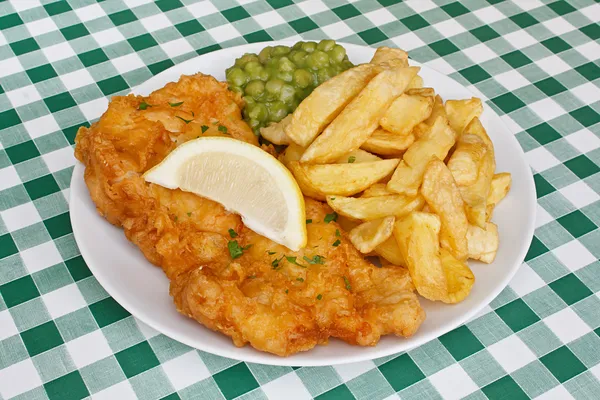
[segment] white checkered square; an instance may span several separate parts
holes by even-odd
[[[465,54],[472,60],[476,63],[481,63],[495,58],[499,56],[494,52],[487,46],[482,43],[465,49],[464,48],[463,53]]]
[[[210,372],[195,349],[189,352],[168,361],[161,365],[162,367],[173,386],[175,390],[180,390],[192,384],[205,379],[211,376]]]
[[[560,164],[560,161],[545,148],[543,147],[539,147],[526,153],[525,154],[526,159],[530,165],[535,171],[539,172],[544,171]]]
[[[54,242],[50,241],[25,250],[20,253],[22,259],[29,273],[37,272],[62,262],[62,258],[55,245]]]
[[[34,85],[30,85],[24,87],[7,92],[6,95],[12,104],[14,108],[15,108],[37,101],[42,99],[38,91]]]
[[[42,384],[41,379],[31,359],[27,359],[18,363],[11,365],[6,368],[0,370],[0,395],[5,399],[13,397],[28,391]]]
[[[592,330],[571,308],[567,307],[562,310],[555,313],[545,318],[544,322],[563,343],[569,343],[579,338],[592,331]]]
[[[566,390],[564,386],[559,385],[535,398],[537,400],[574,400],[573,396]]]
[[[280,25],[285,23],[284,18],[280,14],[273,10],[257,15],[253,17],[256,22],[264,29],[270,28],[274,26]]]
[[[71,356],[76,367],[81,368],[112,355],[112,351],[106,339],[101,330],[97,330],[77,338],[66,343],[66,346]]]
[[[548,121],[557,117],[564,114],[566,111],[551,98],[545,98],[534,103],[528,105],[530,109],[536,113],[542,120]]]
[[[421,13],[438,7],[433,1],[429,0],[407,0],[405,3],[417,13]]]
[[[512,46],[518,49],[522,49],[539,42],[536,39],[528,33],[522,30],[520,30],[504,35],[503,34],[503,38],[509,42]]]
[[[433,26],[438,31],[445,37],[450,37],[465,32],[466,30],[462,25],[455,20],[449,19],[438,23]]]
[[[132,71],[139,68],[144,68],[145,64],[137,54],[138,53],[132,53],[127,55],[113,59],[111,61],[119,73],[122,74]]]
[[[105,47],[111,44],[120,42],[125,41],[125,38],[121,32],[115,27],[101,31],[93,33],[92,36],[101,47]]]
[[[92,395],[92,400],[112,400],[116,399],[123,400],[137,400],[138,398],[131,385],[129,381],[125,380],[115,385],[109,387],[99,392]]]
[[[87,304],[80,291],[77,285],[73,283],[43,295],[42,298],[51,316],[55,319],[86,306]]]
[[[87,69],[80,69],[69,73],[61,75],[60,78],[65,86],[69,91],[92,84],[95,82],[94,78],[90,74]]]
[[[106,110],[108,106],[108,98],[103,97],[79,105],[79,109],[84,115],[88,121],[92,121],[100,117]]]
[[[366,362],[361,362],[346,364],[337,365],[333,366],[333,367],[345,383],[371,370],[377,366],[371,361],[364,361]]]
[[[273,399],[285,398],[287,400],[304,400],[311,399],[312,397],[301,380],[296,373],[292,372],[271,381],[263,386],[261,388],[268,398]]]
[[[48,47],[42,47],[41,50],[48,60],[48,61],[52,63],[61,60],[67,59],[76,56],[75,52],[68,42],[59,43]]]
[[[384,25],[397,20],[395,16],[385,8],[383,8],[364,14],[375,26],[379,26]]]
[[[34,224],[42,221],[42,219],[33,203],[29,202],[15,207],[10,208],[0,213],[7,229],[11,232]]]
[[[326,5],[320,0],[312,0],[314,1],[302,2],[296,5],[307,15],[312,15],[320,13],[329,10],[329,7]]]
[[[560,188],[560,193],[568,199],[575,206],[580,209],[599,200],[600,200],[600,195],[590,188],[584,181],[578,181],[561,189]]]
[[[39,36],[50,32],[57,31],[58,27],[52,18],[48,17],[47,18],[39,19],[25,24],[28,30],[31,34],[31,36]],[[26,2],[19,2],[21,3],[27,3]]]
[[[590,264],[597,260],[581,242],[577,240],[573,240],[551,251],[563,265],[564,264],[572,273]]]
[[[572,67],[555,54],[550,56],[536,61],[536,65],[546,72],[550,75],[557,75],[564,72],[572,69]]]
[[[235,38],[239,36],[239,32],[231,25],[223,25],[207,30],[207,31],[215,41],[219,42],[223,42]]]
[[[473,14],[479,18],[482,21],[487,24],[490,24],[502,20],[507,17],[494,6],[490,6],[488,7],[482,8],[473,12]]]
[[[23,123],[28,133],[32,139],[34,139],[56,131],[61,130],[53,115],[49,114],[32,120],[27,121]]]
[[[15,167],[13,165],[0,169],[0,190],[1,190],[15,186],[21,183],[21,181],[16,171]]]
[[[501,84],[510,91],[513,91],[519,88],[530,85],[530,83],[525,77],[515,70],[509,70],[509,71],[496,75],[492,78]]]
[[[210,2],[205,1],[186,5],[187,10],[196,18],[199,18],[204,16],[213,14],[218,12],[218,9]]]
[[[478,387],[459,364],[454,364],[437,372],[429,377],[430,381],[444,399],[453,400],[462,398],[479,389]]]
[[[593,41],[588,42],[575,47],[578,52],[591,61],[597,60],[600,53],[600,44]]]
[[[8,309],[0,312],[0,341],[15,335],[19,333],[18,330],[10,313]]]
[[[538,228],[554,220],[554,219],[543,207],[538,204],[536,208],[537,209],[536,216],[535,227]]]
[[[325,26],[321,28],[326,35],[333,40],[337,40],[351,35],[354,33],[345,22],[336,22],[336,23]]]
[[[513,278],[510,283],[510,287],[521,297],[534,291],[544,286],[545,286],[545,282],[540,278],[538,274],[533,271],[527,264],[522,264]]]
[[[161,44],[160,46],[170,58],[173,58],[185,54],[195,51],[193,48],[185,38],[180,39],[175,40],[165,43]]]
[[[73,149],[69,146],[70,147],[65,147],[46,154],[42,155],[42,157],[48,168],[51,172],[56,172],[72,166],[75,164],[75,159]]]
[[[557,17],[543,22],[544,26],[557,36],[562,35],[575,29],[577,29],[572,25],[568,21],[561,17]]]
[[[144,27],[148,32],[154,32],[164,28],[169,27],[173,25],[165,14],[159,13],[146,18],[141,19],[140,21]]]
[[[536,359],[535,355],[523,341],[516,335],[512,335],[504,339],[491,345],[487,349],[494,358],[508,373],[512,373],[518,369],[523,367]]]
[[[580,99],[586,104],[591,104],[600,101],[600,88],[590,81],[585,84],[578,86],[571,90],[572,93]]]
[[[583,129],[579,131],[567,136],[566,140],[581,153],[586,153],[594,150],[600,147],[600,138],[594,134],[588,129]]]
[[[106,15],[102,7],[98,4],[92,4],[87,6],[75,9],[74,11],[81,21],[85,22],[99,18]]]

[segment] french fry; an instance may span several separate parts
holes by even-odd
[[[398,164],[398,158],[365,163],[356,163],[315,165],[305,164],[295,161],[289,162],[289,168],[298,181],[304,182],[300,187],[302,191],[304,185],[310,187],[310,190],[305,194],[312,198],[315,193],[324,194],[329,194],[347,196],[353,195],[362,191],[391,173]]]
[[[491,183],[490,189],[486,203],[486,220],[488,221],[492,218],[493,211],[496,206],[508,193],[510,189],[512,181],[511,174],[509,173],[498,173],[493,176]],[[364,197],[364,191],[363,194]]]
[[[455,136],[454,132],[450,127],[447,120],[440,116],[431,129],[424,133],[403,155],[403,161],[401,161],[387,185],[388,190],[397,193],[415,196],[421,184],[422,178],[429,161],[436,157],[443,160],[455,141]]]
[[[407,88],[410,89],[419,88],[423,87],[424,83],[423,78],[418,75],[416,75],[411,81],[408,86]]]
[[[427,204],[433,212],[439,216],[441,221],[440,242],[441,246],[449,251],[457,260],[465,260],[467,257],[467,233],[469,224],[466,215],[463,201],[459,190],[450,171],[443,162],[438,159],[434,159],[428,165],[423,177],[423,182],[421,188],[421,192]]]
[[[388,131],[400,135],[408,136],[415,126],[429,117],[431,113],[433,105],[433,98],[429,96],[415,95],[409,95],[405,93],[393,101],[383,116],[380,121],[381,126]]]
[[[433,88],[427,88],[422,87],[418,88],[411,88],[407,89],[405,93],[410,96],[411,96],[435,97],[435,92]]]
[[[322,133],[311,143],[300,160],[307,163],[325,163],[334,161],[346,153],[359,148],[375,130],[383,114],[395,98],[402,94],[409,82],[420,70],[416,67],[386,69],[373,78],[367,85],[341,112]],[[294,139],[287,131],[288,136]]]
[[[460,100],[448,100],[445,104],[445,110],[451,127],[455,130],[456,134],[460,136],[465,128],[475,117],[479,117],[483,111],[482,101],[478,98],[470,98],[472,99]]]
[[[393,230],[395,220],[395,216],[388,216],[383,218],[364,222],[350,231],[348,236],[353,245],[362,253],[365,254],[369,253],[386,240],[391,237]]]
[[[457,303],[465,299],[468,295],[475,281],[475,278],[471,270],[465,261],[457,260],[450,252],[443,248],[440,251],[440,259],[447,283],[447,298],[442,301],[452,304]]]
[[[352,219],[339,215],[337,221],[340,226],[345,232],[349,232],[356,227],[361,224],[361,222],[357,220]]]
[[[414,142],[414,136],[410,132],[406,135],[400,135],[381,129],[377,129],[373,133],[362,145],[361,148],[372,153],[390,156],[401,156],[407,148]]]
[[[370,62],[370,64],[378,64],[387,63],[394,60],[395,61],[397,60],[401,62],[400,66],[408,67],[408,54],[403,50],[396,48],[392,48],[384,46],[378,48]]]
[[[439,234],[441,225],[440,218],[434,214],[419,212],[413,212],[405,217],[396,221],[394,228],[394,236],[418,293],[429,300],[445,300],[447,296],[447,282],[440,258]]]
[[[365,190],[361,195],[361,197],[373,197],[389,195],[395,195],[395,193],[391,192],[387,189],[387,184],[383,183],[375,183],[375,184],[366,189]]]
[[[499,245],[499,238],[497,226],[493,223],[487,222],[484,229],[474,225],[470,225],[467,233],[468,253],[468,258],[479,260],[485,263],[491,263],[495,258]]]
[[[326,196],[328,205],[339,214],[349,218],[363,220],[372,220],[392,215],[397,217],[401,217],[413,211],[421,209],[424,205],[424,200],[422,196],[411,197],[403,195],[391,195],[387,196],[380,196],[376,197],[358,198],[338,196]]]
[[[467,186],[473,184],[477,179],[480,165],[484,156],[488,149],[484,141],[479,136],[471,134],[463,134],[458,138],[455,149],[448,161],[447,165],[453,176],[457,184],[461,186]]]
[[[444,118],[448,118],[444,104],[442,98],[438,95],[436,95],[434,101],[431,114],[429,118],[424,121],[428,126],[433,126],[438,117],[443,116]]]
[[[362,149],[358,149],[350,152],[344,155],[335,162],[339,164],[344,163],[355,163],[372,162],[381,160],[381,158]]]
[[[399,248],[394,237],[392,236],[377,246],[374,251],[378,256],[384,259],[394,265],[406,267],[406,264],[403,258]]]
[[[294,161],[299,161],[301,157],[305,150],[306,149],[294,143],[289,144],[285,150],[281,153],[278,159],[282,163],[289,168],[288,166],[289,162]]]
[[[495,170],[495,158],[493,145],[485,130],[481,124],[479,118],[475,117],[464,130],[466,134],[473,134],[479,136],[486,145],[487,149],[481,160],[477,178],[473,184],[465,186],[458,186],[462,197],[466,205],[465,210],[470,223],[481,228],[485,228],[486,218],[486,203]]]
[[[303,147],[308,146],[323,130],[365,87],[381,70],[376,65],[364,64],[347,70],[323,83],[313,90],[311,94],[303,100],[293,113],[290,124],[285,129],[286,135],[293,141]]]
[[[420,139],[423,136],[429,131],[431,130],[431,126],[430,126],[425,123],[418,123],[413,129],[411,133],[412,133],[416,140]]]
[[[275,144],[280,145],[287,145],[291,143],[290,138],[285,134],[284,129],[290,124],[292,116],[288,115],[283,119],[276,123],[272,123],[266,127],[260,128],[260,134],[266,139]]]

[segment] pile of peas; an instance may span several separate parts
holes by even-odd
[[[264,48],[258,55],[248,53],[237,59],[234,65],[226,70],[226,76],[230,90],[241,93],[246,103],[243,113],[244,118],[258,136],[260,128],[266,126],[272,122],[278,122],[295,110],[302,100],[310,94],[315,87],[342,72],[353,66],[347,57],[345,48],[331,40],[323,40],[318,43],[312,42],[299,42],[292,46],[272,46]]]

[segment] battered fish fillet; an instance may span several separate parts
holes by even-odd
[[[326,214],[333,211],[325,204],[306,198],[307,219],[314,221],[308,225],[308,245],[299,252],[293,252],[247,229],[238,215],[229,213],[219,204],[193,194],[146,183],[140,175],[158,163],[179,144],[200,136],[225,135],[257,145],[257,139],[241,117],[242,99],[210,76],[198,74],[193,76],[185,76],[144,98],[138,96],[114,97],[100,120],[89,128],[81,127],[77,135],[75,155],[85,166],[85,181],[100,214],[113,224],[122,227],[128,239],[137,245],[149,261],[163,268],[171,283],[170,290],[179,311],[212,329],[230,336],[237,347],[248,343],[257,349],[284,356],[308,350],[334,336],[352,344],[372,347],[385,333],[410,337],[424,320],[424,312],[420,306],[407,270],[396,266],[374,267],[354,248],[336,222],[324,222]],[[229,229],[235,229],[240,246],[250,246],[241,257],[232,260],[228,250]]]

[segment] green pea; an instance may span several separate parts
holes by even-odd
[[[289,113],[289,109],[283,102],[277,101],[266,105],[269,110],[269,114],[270,120],[274,122],[278,122],[284,118]]]
[[[251,61],[258,61],[258,56],[255,54],[248,53],[235,60],[235,65],[239,67],[244,67],[246,63],[250,62]]]
[[[331,50],[336,45],[334,40],[321,40],[317,46],[317,50],[318,49],[326,52]]]
[[[353,67],[353,65],[350,61],[346,59],[346,60],[343,61],[342,64],[343,69],[346,70],[352,67]]]
[[[302,44],[302,50],[307,51],[305,52],[310,53],[314,52],[317,46],[315,42],[306,42]]]
[[[280,57],[273,57],[269,59],[268,59],[266,63],[266,66],[269,68],[276,68],[277,64],[278,65]]]
[[[285,84],[281,89],[280,96],[280,100],[287,104],[290,104],[294,99],[295,95],[295,91],[294,87],[288,84]]]
[[[278,94],[282,91],[281,90],[285,83],[282,80],[278,79],[272,79],[268,81],[267,82],[265,86],[265,87],[268,93],[273,94]]]
[[[232,85],[241,87],[241,86],[245,85],[248,81],[248,76],[239,68],[235,67],[231,69],[230,69],[227,76],[227,79]]]
[[[241,87],[235,86],[230,86],[229,89],[230,90],[236,93],[238,93],[243,94],[243,89]]]
[[[334,74],[330,67],[324,67],[326,68],[322,68],[317,71],[317,79],[319,84],[323,83],[324,82],[331,78]]]
[[[297,68],[296,67],[292,61],[290,61],[290,59],[286,57],[282,57],[279,61],[279,70],[284,71],[293,71]]]
[[[305,42],[300,41],[296,43],[295,43],[292,48],[293,50],[297,50],[301,49],[302,45]]]
[[[258,130],[261,124],[261,122],[255,119],[250,119],[249,122],[250,127],[254,130]]]
[[[293,80],[296,85],[301,88],[305,88],[312,84],[313,80],[313,75],[308,71],[303,69],[299,69],[295,71],[294,70],[294,75]]]
[[[268,117],[268,111],[265,105],[257,103],[252,107],[248,113],[249,118],[250,118],[254,120],[263,121]]]
[[[328,53],[328,54],[330,58],[330,62],[337,63],[341,63],[346,55],[346,51],[345,48],[339,45],[335,45]]]
[[[286,82],[292,82],[293,78],[293,72],[289,71],[278,71],[276,75],[277,77],[278,78]]]
[[[255,99],[258,99],[263,93],[265,88],[265,84],[262,81],[258,80],[254,80],[250,82],[249,82],[246,87],[245,89],[245,93],[251,96]]]
[[[260,73],[258,79],[259,79],[265,82],[269,79],[270,75],[269,70],[263,68]]]
[[[271,56],[272,52],[272,48],[273,47],[269,46],[261,50],[258,56],[260,63],[264,64]]]
[[[307,64],[311,69],[316,70],[325,67],[329,64],[329,56],[324,51],[317,50],[308,56],[307,60]]]
[[[306,63],[307,53],[304,51],[297,51],[297,52],[290,56],[290,58],[294,64],[298,67],[302,68]]]
[[[256,71],[262,68],[261,64],[257,61],[255,61],[253,60],[246,63],[244,67],[244,71],[248,73],[251,73],[252,71]]]
[[[273,55],[278,56],[286,55],[287,54],[291,51],[290,47],[281,45],[280,45],[273,47]]]
[[[247,107],[248,106],[255,104],[257,102],[250,96],[243,96],[242,98],[245,102]]]

